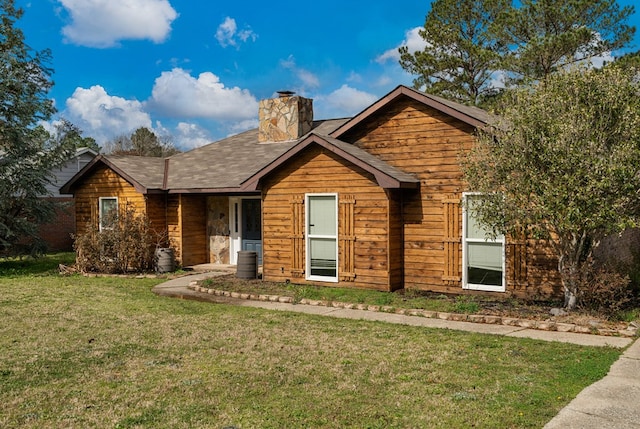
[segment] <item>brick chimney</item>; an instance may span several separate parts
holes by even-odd
[[[279,97],[260,101],[259,106],[259,142],[280,142],[298,139],[311,130],[313,119],[313,100],[294,95],[292,91],[278,91]]]

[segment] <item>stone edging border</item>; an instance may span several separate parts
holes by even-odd
[[[607,336],[636,337],[639,329],[630,325],[627,329],[608,329],[585,326],[569,323],[563,323],[551,321],[540,321],[500,316],[441,312],[418,309],[407,309],[365,304],[359,304],[331,301],[310,300],[303,298],[297,304],[381,312],[454,321],[462,321],[475,323],[496,324],[548,331],[568,332]],[[284,296],[233,292],[199,286],[198,281],[191,281],[188,287],[197,292],[238,299],[296,304],[294,297]]]

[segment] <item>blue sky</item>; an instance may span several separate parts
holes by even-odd
[[[50,91],[61,117],[68,119],[101,144],[119,135],[128,135],[140,126],[150,127],[159,135],[170,135],[177,146],[186,150],[256,126],[258,100],[273,96],[277,90],[287,89],[313,99],[315,118],[351,117],[400,84],[411,84],[413,78],[398,66],[397,48],[403,44],[415,49],[423,47],[417,33],[429,8],[430,1],[406,0],[387,1],[329,0],[310,2],[282,0],[270,3],[262,1],[126,0],[16,0],[26,11],[19,23],[31,48],[52,50],[55,87]],[[631,22],[640,28],[639,10]],[[634,4],[636,0],[618,0],[621,5]],[[640,49],[640,39],[637,35],[633,48]]]

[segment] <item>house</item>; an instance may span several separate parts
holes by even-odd
[[[164,231],[180,263],[185,266],[202,263],[236,264],[239,250],[255,250],[260,254],[264,280],[393,291],[402,288],[448,293],[494,293],[502,296],[539,297],[560,296],[562,291],[554,259],[546,242],[521,241],[506,237],[486,241],[484,230],[467,209],[479,197],[466,187],[458,161],[473,144],[475,130],[488,122],[487,112],[400,86],[352,118],[314,121],[312,101],[285,91],[278,97],[260,102],[258,128],[163,160],[138,157],[98,156],[63,186],[62,191],[75,194],[78,232],[82,232],[86,224],[99,222],[103,208],[126,205],[147,214],[155,230]]]
[[[52,198],[56,203],[56,211],[54,219],[49,223],[40,225],[39,230],[39,235],[46,244],[49,251],[68,251],[72,250],[73,241],[72,236],[76,231],[75,211],[74,204],[73,195],[60,193],[59,188],[89,163],[98,153],[92,149],[84,147],[85,148],[78,148],[75,153],[65,164],[51,172],[51,181],[46,187],[48,194],[45,198]]]

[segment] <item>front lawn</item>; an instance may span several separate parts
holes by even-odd
[[[158,279],[61,277],[41,261],[36,269],[0,261],[0,428],[127,428],[131,427],[186,428],[204,427],[271,428],[417,427],[434,428],[540,428],[585,387],[604,376],[621,351],[608,348],[596,348],[361,321],[346,320],[157,297],[149,291]]]

